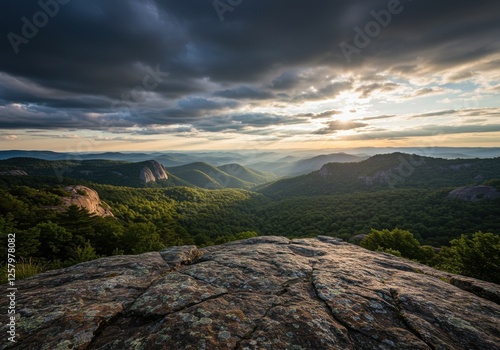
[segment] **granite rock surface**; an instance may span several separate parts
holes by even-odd
[[[89,213],[104,217],[109,216],[114,216],[108,206],[100,200],[98,193],[94,190],[88,187],[80,185],[75,185],[71,186],[67,186],[63,189],[71,194],[68,196],[62,197],[62,205],[66,208],[72,205],[75,205],[81,208],[87,209]]]
[[[386,254],[372,252],[330,237],[290,240],[283,237],[266,236],[200,249],[193,246],[174,247],[161,251],[132,256],[109,257],[46,273],[17,282],[17,343],[10,343],[2,336],[0,349],[228,349],[315,349],[500,349],[500,286],[438,271],[426,266]],[[7,298],[0,298],[0,309],[7,310]],[[7,319],[1,318],[3,330]]]

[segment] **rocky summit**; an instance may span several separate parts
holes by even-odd
[[[426,266],[386,254],[372,252],[330,237],[291,240],[281,237],[267,236],[199,249],[194,246],[175,247],[140,255],[109,257],[42,274],[16,283],[17,343],[8,342],[4,333],[1,349],[271,349],[368,349],[500,349],[500,286],[438,271]],[[1,298],[1,309],[7,310],[7,298]],[[4,330],[6,317],[1,318]]]

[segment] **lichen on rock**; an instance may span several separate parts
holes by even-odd
[[[193,246],[174,247],[161,251],[132,256],[109,257],[42,274],[17,283],[19,296],[17,320],[18,344],[2,343],[0,349],[163,349],[315,349],[498,349],[500,337],[500,308],[498,304],[499,286],[489,283],[441,272],[426,266],[389,255],[369,251],[334,238],[322,236],[315,239],[290,239],[269,236],[199,249]],[[5,309],[6,298],[2,298],[0,306]]]

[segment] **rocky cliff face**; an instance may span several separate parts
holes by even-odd
[[[476,201],[484,199],[492,199],[500,197],[500,192],[494,188],[490,186],[486,186],[480,185],[481,186],[464,187],[458,188],[454,190],[449,193],[449,197],[461,200],[468,201]]]
[[[140,176],[140,180],[145,183],[151,182],[155,182],[159,180],[166,179],[168,179],[168,176],[163,165],[157,162],[157,161],[152,160],[148,162],[148,164],[141,171]]]
[[[73,186],[68,186],[64,189],[69,192],[71,196],[63,197],[62,202],[63,206],[68,207],[72,205],[87,209],[91,213],[96,214],[100,216],[114,216],[110,209],[100,200],[98,193],[94,190],[85,186],[77,185]]]
[[[2,342],[1,349],[289,349],[498,349],[500,342],[500,293],[498,285],[440,272],[425,266],[385,254],[372,252],[328,237],[292,240],[281,237],[260,237],[199,250],[193,246],[176,247],[141,255],[109,257],[46,273],[18,282],[17,317],[18,344]],[[0,309],[7,310],[8,298],[0,298]],[[2,328],[7,318],[1,318]]]
[[[4,171],[0,171],[0,175],[18,176],[24,176],[28,175],[25,171],[21,170],[6,170]]]

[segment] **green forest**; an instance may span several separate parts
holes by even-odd
[[[63,187],[75,184],[75,180],[50,176],[0,176],[0,232],[5,242],[9,233],[16,233],[16,254],[28,269],[26,275],[50,269],[62,267],[104,256],[123,254],[137,254],[177,245],[197,245],[201,247],[262,235],[278,235],[294,238],[322,235],[337,237],[363,246],[369,249],[382,251],[425,263],[449,271],[498,282],[500,247],[500,199],[466,201],[449,198],[448,193],[455,187],[423,188],[382,188],[375,190],[325,195],[273,197],[265,194],[242,189],[206,189],[182,186],[166,187],[125,187],[78,180],[78,184],[93,188],[113,213],[115,217],[102,217],[91,214],[84,209],[72,205],[66,210],[57,210],[63,196],[69,195]],[[395,243],[402,241],[417,247],[418,254],[403,249]],[[481,268],[473,268],[478,263],[489,267],[490,274],[483,275]],[[488,184],[499,187],[499,180],[487,180]],[[463,247],[479,247],[477,252],[470,252]],[[477,257],[481,251],[486,252],[491,256]]]

